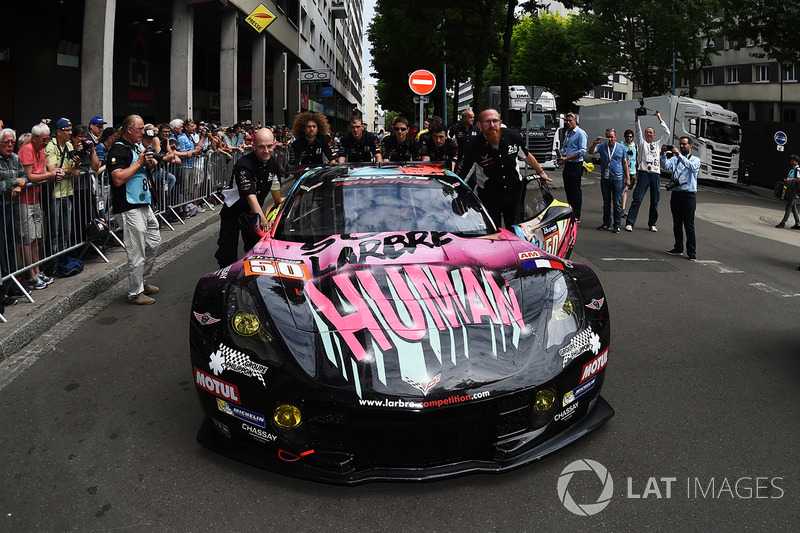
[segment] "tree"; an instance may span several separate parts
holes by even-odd
[[[797,23],[800,18],[800,5],[784,0],[721,0],[723,33],[736,42],[736,50],[745,45],[748,39],[758,43],[761,47],[750,53],[755,57],[772,59],[782,63],[800,62],[800,41],[797,37]]]
[[[627,72],[645,97],[661,95],[670,91],[673,54],[682,58],[679,67],[688,75],[709,64],[711,54],[716,53],[713,47],[703,49],[697,46],[699,36],[712,34],[715,22],[711,14],[718,12],[719,0],[694,0],[690,2],[674,2],[666,3],[661,0],[642,0],[622,6],[617,0],[566,0],[565,5],[582,9],[578,16],[587,24],[593,50],[608,56],[613,68],[607,72],[620,71]]]
[[[524,17],[515,29],[513,40],[512,81],[517,84],[542,86],[555,94],[558,108],[566,110],[572,108],[575,102],[595,86],[604,82],[613,65],[607,58],[596,53],[588,40],[587,22],[573,16],[566,18],[557,14],[545,15]]]

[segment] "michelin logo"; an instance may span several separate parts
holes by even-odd
[[[584,383],[580,385],[571,391],[568,392],[564,395],[562,405],[565,407],[587,392],[589,392],[594,386],[596,378],[592,378],[591,380]]]
[[[218,398],[217,401],[218,410],[243,421],[251,423],[261,428],[265,428],[266,424],[264,415],[254,412],[248,410]]]

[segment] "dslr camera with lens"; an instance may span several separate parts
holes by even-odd
[[[644,99],[643,98],[639,98],[640,107],[636,109],[636,114],[639,116],[646,116],[647,114],[647,110],[644,103]]]
[[[154,147],[152,146],[147,146],[145,150],[145,153],[151,153],[153,156],[154,160],[158,163],[159,163],[163,160],[164,154],[158,153],[156,152]]]

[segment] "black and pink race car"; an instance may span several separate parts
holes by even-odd
[[[609,352],[610,327],[607,300],[597,277],[587,266],[547,253],[516,233],[496,228],[472,190],[454,174],[429,165],[334,166],[310,171],[298,179],[283,203],[270,232],[237,263],[201,278],[193,298],[190,337],[192,372],[205,419],[197,438],[201,444],[225,455],[264,468],[304,478],[346,484],[378,480],[427,480],[474,472],[498,472],[512,469],[558,450],[602,425],[615,414],[601,394]],[[561,206],[526,226],[528,236],[545,226],[552,243],[553,232],[574,232],[574,216]]]

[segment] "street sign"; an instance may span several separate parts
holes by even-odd
[[[427,103],[430,101],[430,97],[426,96],[416,96],[412,99],[414,103]]]
[[[300,80],[302,83],[317,82],[330,82],[332,73],[331,69],[312,69],[308,70],[300,70]]]
[[[334,95],[334,88],[331,86],[326,86],[321,88],[321,96],[324,97],[333,97]]]
[[[774,136],[775,141],[778,146],[784,146],[788,142],[788,138],[787,134],[782,131],[777,131]]]
[[[420,69],[410,74],[409,79],[409,86],[414,93],[418,95],[426,95],[432,92],[436,85],[436,78],[434,74],[429,71]]]
[[[266,8],[263,4],[259,4],[246,18],[246,22],[254,28],[259,34],[270,25],[275,19],[275,15]]]

